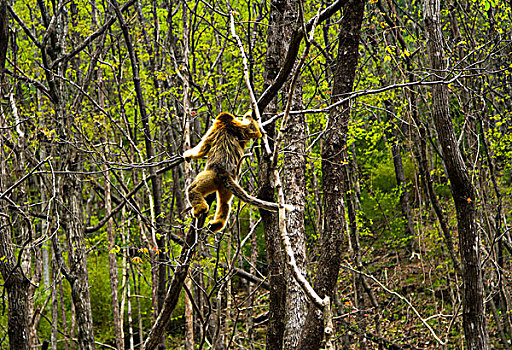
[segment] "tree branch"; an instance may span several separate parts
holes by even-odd
[[[301,42],[305,34],[302,27],[298,27],[294,32],[290,41],[288,50],[283,65],[276,78],[273,84],[265,90],[265,91],[260,97],[258,101],[258,107],[261,114],[266,107],[277,94],[279,90],[287,79],[292,70],[296,60]],[[346,0],[338,0],[321,12],[317,23],[321,23],[332,16],[335,13],[348,1]],[[305,26],[306,31],[310,31],[316,18],[312,18]]]

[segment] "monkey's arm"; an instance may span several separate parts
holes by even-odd
[[[184,158],[188,158],[197,159],[205,157],[208,153],[211,147],[210,143],[204,142],[204,140],[202,140],[197,146],[184,152],[183,155]]]
[[[195,147],[184,152],[183,157],[188,159],[192,158],[193,159],[197,159],[202,158],[206,156],[210,150],[213,130],[213,125],[203,137],[198,145],[195,146]]]

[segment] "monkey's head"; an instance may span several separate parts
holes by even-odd
[[[216,118],[216,122],[218,122],[224,124],[228,124],[233,123],[233,122],[235,119],[233,115],[229,113],[225,112],[221,112]]]

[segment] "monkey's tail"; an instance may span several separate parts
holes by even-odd
[[[252,196],[246,192],[230,174],[226,173],[225,172],[225,176],[222,176],[223,180],[223,185],[237,197],[243,201],[256,207],[270,211],[279,211],[279,204],[262,200]],[[289,205],[285,205],[286,212],[293,210],[293,206]]]

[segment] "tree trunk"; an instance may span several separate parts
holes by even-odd
[[[65,226],[67,229],[67,236],[70,248],[68,252],[70,263],[70,268],[68,280],[71,285],[71,293],[76,312],[77,336],[80,350],[95,350],[91,303],[90,300],[86,248],[85,244],[83,220],[82,199],[82,186],[80,181],[76,177],[71,175],[66,177],[65,184],[61,195],[66,207],[64,218]],[[80,171],[76,168],[81,162],[78,158],[68,163],[67,169],[71,171]],[[72,150],[69,150],[63,154],[70,154]],[[68,196],[63,196],[64,192]]]
[[[28,280],[21,274],[18,267],[11,273],[7,283],[4,285],[7,290],[8,298],[8,328],[9,346],[11,350],[30,350],[29,324],[30,320],[28,313],[28,295],[27,291],[29,284]],[[3,273],[2,274],[5,280],[8,276]]]
[[[464,292],[463,305],[463,324],[465,339],[468,349],[476,350],[489,348],[489,341],[483,300],[484,296],[481,267],[480,262],[479,241],[476,223],[475,198],[475,192],[469,174],[458,146],[450,115],[447,85],[437,84],[432,87],[432,115],[442,150],[443,158],[451,185],[451,190],[456,209],[460,250],[462,261],[463,287]],[[441,30],[440,7],[440,0],[425,0],[423,5],[425,26],[427,37],[427,49],[431,67],[438,80],[446,77],[445,55],[442,46],[443,39]]]
[[[294,210],[286,215],[287,229],[297,265],[302,274],[306,276],[305,214],[306,196],[306,160],[305,156],[306,142],[306,124],[304,116],[299,114],[290,114],[285,125],[280,129],[283,134],[283,144],[282,148],[284,152],[283,159],[283,190],[287,203],[294,206]],[[286,286],[285,323],[285,330],[283,342],[285,349],[292,349],[297,346],[305,320],[307,309],[307,297],[293,275],[288,266],[285,270]],[[287,0],[283,31],[286,39],[283,44],[281,57],[285,57],[284,47],[288,47],[289,39],[294,28],[300,25],[299,18],[299,0]],[[302,94],[302,85],[299,77],[293,92],[288,89],[291,84],[285,84],[285,88],[292,96],[285,95],[286,99],[292,98],[292,109],[299,110],[303,109]]]
[[[118,287],[119,280],[118,273],[117,261],[116,257],[117,251],[113,226],[113,220],[111,217],[107,222],[107,238],[109,242],[109,252],[108,256],[109,262],[109,270],[110,282],[112,310],[115,335],[116,346],[118,350],[124,350],[124,338],[122,320],[119,304]],[[110,179],[108,175],[109,173],[106,164],[105,167],[105,214],[112,212],[111,188]]]
[[[52,283],[50,291],[51,291],[51,310],[52,320],[50,338],[50,346],[51,350],[57,350],[58,332],[58,289],[58,284],[59,274],[57,262],[54,257],[52,260]]]
[[[266,349],[282,350],[285,325],[285,309],[286,283],[283,275],[284,265],[277,214],[266,211],[260,210],[265,236],[268,270],[268,279],[270,286],[268,325],[266,335]],[[281,60],[281,45],[283,41],[282,26],[284,22],[283,18],[285,10],[286,0],[272,0],[270,5],[269,24],[267,35],[267,53],[265,65],[265,88],[271,84],[278,74]],[[259,158],[258,178],[259,186],[258,198],[268,201],[275,201],[271,180],[273,176],[271,165],[271,157],[262,151]],[[272,140],[275,134],[275,123],[272,123],[265,128],[269,139]],[[268,112],[275,113],[277,109],[275,99],[269,104]]]
[[[188,294],[189,293],[185,293],[185,350],[194,350],[194,332],[193,311],[192,302]],[[185,286],[188,290],[192,291],[192,281],[189,275],[185,282]]]
[[[8,320],[7,322],[9,342],[9,348],[12,350],[30,350],[30,338],[28,300],[28,292],[29,282],[24,276],[19,265],[18,265],[12,249],[13,245],[8,227],[7,220],[2,217],[0,224],[0,256],[3,257],[0,261],[0,271],[4,281],[4,286],[7,291],[8,309]],[[2,180],[0,179],[0,191],[6,190]],[[0,163],[4,164],[2,155]],[[3,168],[1,174],[6,174]],[[7,214],[8,210],[1,210]]]
[[[330,117],[330,126],[325,135],[322,152],[322,163],[324,206],[324,231],[322,232],[320,252],[315,289],[321,298],[328,294],[332,299],[337,284],[337,280],[342,254],[342,246],[345,227],[345,213],[344,192],[348,190],[344,188],[345,178],[345,171],[343,167],[347,164],[346,137],[350,112],[349,103],[344,103],[337,109],[332,110]],[[358,60],[358,51],[361,25],[363,18],[365,2],[360,0],[351,0],[346,3],[343,9],[343,16],[339,36],[339,44],[332,92],[334,103],[344,94],[351,92]],[[312,304],[309,309],[306,321],[298,349],[320,349],[324,332],[324,327],[321,314]]]

